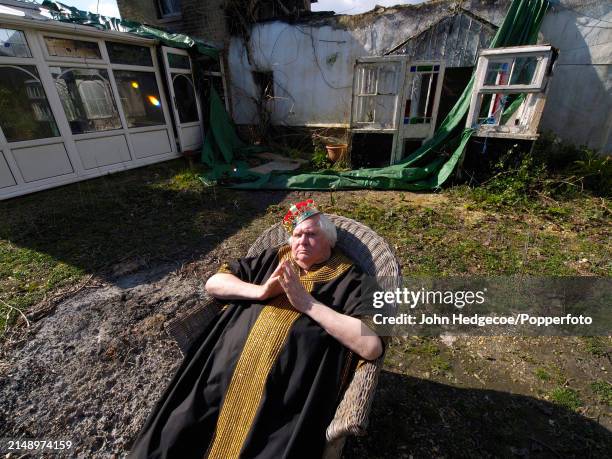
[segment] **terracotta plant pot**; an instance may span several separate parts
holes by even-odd
[[[330,161],[335,162],[342,158],[346,156],[348,145],[346,144],[338,144],[336,145],[326,145],[327,155]]]

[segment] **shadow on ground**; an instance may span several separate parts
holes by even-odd
[[[162,264],[168,265],[166,270],[155,270],[155,276],[147,281],[157,281],[186,260],[203,258],[220,243],[264,216],[269,205],[280,202],[287,192],[242,192],[216,187],[205,187],[197,179],[197,170],[189,170],[182,161],[176,160],[25,196],[0,203],[0,253],[3,258],[0,271],[0,295],[24,310],[41,299],[43,295],[86,274],[95,274],[96,278],[112,282],[125,275]]]
[[[574,412],[550,403],[530,397],[497,391],[454,387],[426,380],[384,371],[381,376],[372,412],[369,435],[361,438],[352,438],[345,447],[344,458],[461,457],[522,457],[526,458],[565,457],[608,457],[612,449],[612,433],[597,423]]]

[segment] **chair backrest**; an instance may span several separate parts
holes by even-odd
[[[338,237],[336,246],[350,258],[367,274],[382,280],[386,289],[400,287],[401,279],[401,270],[399,262],[388,243],[372,229],[352,219],[332,214],[326,214],[336,226]],[[247,256],[255,256],[266,249],[279,246],[287,242],[288,235],[280,222],[262,233],[249,249]]]

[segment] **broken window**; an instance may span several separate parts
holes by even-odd
[[[404,116],[404,124],[428,124],[432,123],[434,110],[434,100],[437,88],[438,74],[440,70],[440,65],[412,65],[408,71],[413,76],[408,88],[408,93],[405,105]]]
[[[353,118],[352,122],[354,129],[394,130],[396,126],[396,118],[401,62],[397,60],[370,62],[366,59],[361,59],[365,62],[358,62],[355,68],[353,98]]]
[[[480,53],[466,126],[476,130],[476,135],[532,139],[537,138],[537,131],[545,100],[546,77],[551,61],[552,47],[547,45],[537,45],[490,49],[484,50]]]

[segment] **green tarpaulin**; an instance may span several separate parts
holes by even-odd
[[[76,8],[65,5],[59,2],[44,0],[42,6],[49,10],[54,20],[76,24],[91,26],[103,30],[109,30],[123,32],[133,34],[145,38],[156,39],[167,46],[185,49],[192,49],[199,53],[212,58],[218,58],[219,52],[217,49],[207,44],[202,41],[183,34],[171,34],[159,29],[132,21],[109,17],[80,10]]]
[[[449,113],[431,139],[420,148],[397,164],[388,167],[353,170],[345,172],[325,171],[307,174],[285,174],[275,173],[258,176],[255,180],[231,185],[235,188],[248,189],[300,189],[304,190],[357,189],[363,188],[376,189],[430,190],[440,187],[450,176],[465,152],[465,148],[474,130],[462,128],[469,107],[473,84],[473,76],[457,102]],[[548,6],[548,0],[513,0],[506,16],[490,45],[491,48],[534,44],[543,18]],[[217,161],[212,164],[206,161],[213,169],[212,173],[203,175],[203,180],[220,178],[225,170],[233,173],[225,176],[233,176],[248,180],[256,174],[246,174],[242,164],[233,164],[234,154],[241,145],[227,129],[222,128],[227,136],[217,147],[222,153],[216,155]],[[220,138],[216,131],[221,131],[220,127],[216,127],[212,117],[219,115],[218,109],[211,104],[211,116],[213,140],[218,142]],[[208,153],[204,153],[205,157],[212,158]]]

